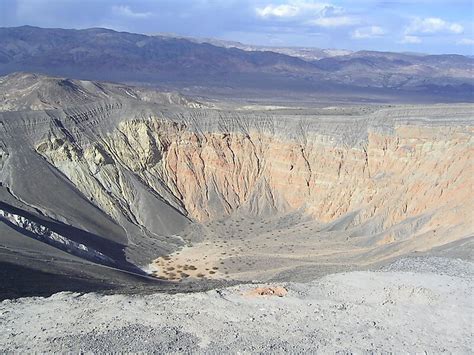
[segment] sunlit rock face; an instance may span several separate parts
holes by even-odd
[[[469,193],[472,183],[472,125],[462,121],[450,120],[454,111],[448,107],[427,107],[426,111],[389,109],[364,116],[314,115],[310,112],[298,115],[271,113],[233,113],[213,111],[188,110],[170,115],[147,112],[146,117],[130,119],[125,117],[106,133],[84,142],[70,140],[57,132],[36,143],[35,148],[45,159],[61,171],[90,200],[117,221],[124,215],[129,221],[154,232],[153,220],[164,218],[162,214],[143,210],[143,195],[150,194],[160,197],[164,204],[198,222],[223,218],[237,211],[263,216],[300,210],[325,224],[344,219],[345,228],[351,228],[354,236],[371,234],[376,244],[387,244],[406,240],[420,248],[430,248],[468,235],[472,228],[469,223],[472,206]],[[422,117],[426,113],[434,118],[427,121]]]

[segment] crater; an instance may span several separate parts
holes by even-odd
[[[127,270],[139,268],[154,277],[175,282],[199,280],[305,281],[331,272],[369,268],[402,256],[462,244],[462,240],[473,236],[472,219],[473,202],[468,192],[472,190],[472,104],[407,105],[345,105],[341,107],[238,107],[237,103],[202,103],[180,95],[121,85],[44,77],[39,75],[17,74],[3,78],[4,91],[9,93],[2,102],[7,111],[0,113],[0,195],[32,225],[10,218],[18,230],[36,228],[46,221],[72,228],[47,231],[61,240],[54,247],[74,245],[78,256],[81,250],[94,250],[110,265],[127,265]],[[14,240],[7,247],[23,250],[24,240]],[[71,254],[71,248],[61,247],[64,252]],[[37,241],[46,240],[40,232]]]
[[[406,112],[395,108],[364,115],[328,116],[310,111],[293,116],[287,113],[255,114],[189,109],[171,117],[161,117],[152,113],[146,118],[122,119],[106,134],[78,146],[56,131],[64,142],[59,150],[54,143],[59,137],[37,143],[37,152],[62,173],[93,203],[118,223],[125,224],[122,220],[139,228],[146,237],[127,247],[130,260],[147,267],[158,278],[176,281],[187,279],[217,279],[261,280],[288,279],[294,269],[304,278],[312,278],[329,270],[360,268],[414,252],[423,252],[468,236],[471,231],[468,222],[472,204],[465,192],[470,183],[469,160],[472,155],[472,127],[448,121],[449,108],[429,107],[433,119],[429,124],[416,118],[421,114],[416,110],[410,113],[414,117],[405,123]],[[71,154],[81,150],[86,154]]]

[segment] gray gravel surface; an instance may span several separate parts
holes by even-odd
[[[243,285],[193,294],[112,295],[68,293],[59,293],[47,298],[37,297],[3,301],[0,305],[0,348],[6,352],[93,352],[200,353],[260,353],[357,352],[464,353],[472,353],[473,325],[472,262],[442,258],[412,258],[395,262],[384,271],[375,272],[359,271],[329,275],[309,283],[282,283],[289,291],[285,297],[248,295],[255,285]]]
[[[441,275],[446,275],[456,277],[472,278],[474,274],[474,263],[465,261],[460,259],[453,259],[442,257],[430,257],[425,256],[421,257],[402,258],[382,268],[381,271],[400,271],[407,272],[430,273],[435,273]]]

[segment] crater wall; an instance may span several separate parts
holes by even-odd
[[[364,116],[344,116],[308,112],[246,113],[239,114],[206,110],[187,110],[167,116],[167,112],[149,110],[140,117],[120,120],[115,128],[84,143],[71,139],[59,133],[37,144],[36,150],[71,180],[74,185],[115,220],[124,214],[130,222],[155,231],[154,221],[163,220],[163,227],[171,217],[164,212],[169,207],[199,222],[223,218],[237,211],[263,216],[300,210],[323,223],[330,223],[347,216],[344,228],[355,227],[354,234],[370,234],[378,237],[376,243],[389,243],[428,233],[432,236],[434,244],[448,242],[473,232],[470,223],[472,207],[468,192],[472,187],[472,126],[466,106],[454,112],[451,107],[427,107],[425,112],[419,108],[389,109]],[[149,194],[158,196],[165,206],[156,213],[142,211],[146,200],[138,191],[137,183]]]

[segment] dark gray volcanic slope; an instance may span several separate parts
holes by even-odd
[[[312,61],[269,51],[247,51],[235,48],[228,48],[176,38],[126,33],[97,28],[82,30],[48,29],[25,26],[14,28],[0,28],[0,75],[18,71],[30,71],[86,79],[141,83],[180,88],[199,86],[201,91],[227,89],[231,94],[240,90],[268,91],[294,92],[332,95],[357,93],[366,100],[373,99],[388,101],[460,102],[473,100],[473,58],[456,55],[415,55],[364,51]]]
[[[77,209],[58,210],[61,218],[67,217],[67,224],[44,215],[49,199],[54,203],[59,203],[58,208],[62,208],[61,197],[70,198],[71,196],[58,180],[53,180],[46,173],[44,182],[35,185],[31,179],[30,184],[56,196],[44,197],[37,208],[27,204],[14,197],[5,186],[0,187],[0,276],[0,300],[32,296],[49,296],[60,291],[132,293],[145,293],[161,291],[168,292],[186,292],[203,290],[224,284],[217,281],[212,282],[179,284],[162,281],[149,277],[141,270],[126,260],[125,253],[127,238],[123,230],[92,206],[84,206],[79,196],[65,204],[78,203]],[[106,258],[98,258],[91,254],[91,250],[102,251]],[[7,212],[21,223],[10,223],[5,217]],[[55,241],[51,237],[54,233],[67,239]],[[101,236],[86,230],[96,230]],[[85,246],[87,250],[81,250],[78,245]],[[54,192],[55,187],[60,190]],[[46,185],[53,184],[52,188]]]
[[[101,130],[109,131],[115,124],[115,120],[132,117],[141,110],[139,105],[180,105],[200,108],[202,104],[175,93],[164,93],[112,84],[89,82],[19,73],[0,78],[0,176],[0,254],[1,272],[0,299],[32,295],[47,295],[64,290],[90,291],[97,290],[125,290],[129,292],[143,289],[172,291],[177,286],[149,278],[135,263],[155,256],[155,252],[165,253],[175,249],[181,242],[176,240],[158,245],[150,252],[149,244],[156,235],[141,228],[123,217],[118,221],[111,218],[85,196],[61,173],[35,152],[34,143],[39,137],[57,133],[75,141],[94,140]],[[190,221],[183,214],[151,194],[141,199],[145,207],[163,216],[173,228],[154,222],[154,233],[171,234],[187,225]],[[90,120],[102,127],[95,132],[80,123],[68,120],[75,115],[84,115],[83,119]],[[131,262],[126,254],[126,249],[135,250],[135,261]],[[192,289],[194,285],[187,285],[185,289]],[[131,103],[122,105],[119,100]],[[208,283],[195,286],[207,287]]]

